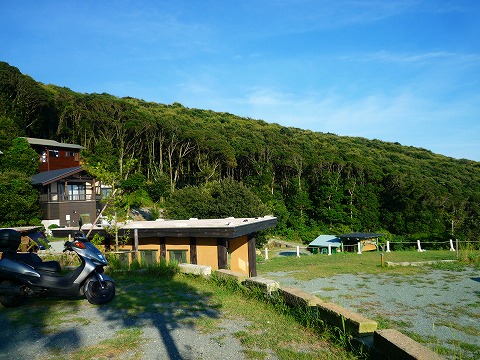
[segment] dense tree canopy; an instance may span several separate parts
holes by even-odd
[[[213,188],[228,178],[251,190],[279,220],[276,230],[280,235],[299,236],[305,241],[310,241],[313,234],[321,232],[337,233],[345,231],[387,231],[407,238],[424,237],[439,240],[453,237],[477,240],[480,223],[480,164],[474,161],[453,159],[419,148],[355,137],[346,137],[282,126],[220,112],[187,108],[177,103],[169,105],[148,102],[132,98],[119,98],[106,94],[80,94],[65,88],[38,83],[6,63],[0,63],[0,145],[8,144],[17,136],[42,137],[86,146],[84,156],[87,162],[115,174],[118,185],[169,208],[182,197],[195,199],[183,215],[175,212],[175,216],[204,217],[201,201],[211,199]],[[138,204],[139,196],[134,196],[130,202]],[[226,199],[219,196],[218,207]],[[141,183],[142,189],[131,188]],[[216,215],[226,214],[219,210]]]
[[[31,148],[26,140],[21,138],[17,138],[12,141],[10,146],[0,157],[0,226],[4,227],[29,225],[36,225],[40,223],[40,213],[38,193],[31,185],[31,175],[35,174],[38,170],[38,158],[36,152]]]
[[[200,186],[188,186],[173,193],[169,200],[166,210],[166,215],[171,218],[182,219],[197,218],[260,217],[268,214],[268,209],[262,202],[258,196],[242,184],[232,179],[225,179],[221,181],[216,181]]]

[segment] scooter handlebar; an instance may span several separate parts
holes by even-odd
[[[65,247],[63,251],[64,252],[73,250],[72,249],[72,243],[71,241],[67,241],[64,243],[64,247]]]

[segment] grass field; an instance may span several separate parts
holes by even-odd
[[[381,267],[381,252],[347,253],[339,253],[331,255],[291,256],[275,256],[269,260],[259,257],[257,264],[258,276],[272,278],[288,286],[294,286],[306,290],[301,286],[306,286],[324,301],[331,301],[355,309],[378,322],[380,328],[395,328],[450,359],[479,359],[480,348],[475,340],[471,342],[471,337],[475,338],[479,333],[479,327],[473,324],[479,319],[480,293],[474,291],[472,296],[465,295],[469,290],[478,288],[480,269],[480,251],[468,249],[460,251],[458,260],[455,252],[436,250],[421,252],[411,250],[383,253],[384,263],[391,262],[397,265]],[[349,287],[341,280],[341,275],[348,277],[354,274],[355,284]],[[404,266],[399,263],[417,263],[439,261],[425,266]],[[441,278],[431,278],[433,273],[443,274]],[[451,298],[452,290],[461,297]],[[387,284],[392,284],[388,289],[381,287]],[[395,304],[394,311],[387,304]],[[462,282],[465,287],[456,288]],[[388,297],[391,291],[396,297]],[[440,260],[455,260],[441,263]],[[466,276],[468,285],[463,281]],[[398,293],[399,288],[403,289]]]
[[[406,267],[398,266],[381,266],[381,256],[383,253],[384,263],[391,262],[397,263],[404,262],[417,262],[441,260],[456,260],[456,253],[451,251],[441,250],[420,252],[408,250],[410,251],[397,251],[388,253],[372,252],[365,252],[361,254],[351,253],[338,253],[330,256],[322,254],[298,257],[294,256],[276,257],[270,260],[266,260],[260,256],[257,259],[257,270],[260,275],[272,272],[290,272],[292,276],[300,280],[308,280],[320,277],[327,277],[339,274],[370,274],[389,273],[407,274],[416,273],[427,270],[429,268],[410,266]],[[466,258],[465,254],[460,253],[460,264],[456,263],[440,264],[434,266],[447,267],[453,268],[461,266],[462,260]],[[472,263],[480,267],[479,255],[480,251],[468,254],[469,258],[477,259]]]

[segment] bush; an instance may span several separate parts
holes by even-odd
[[[237,218],[246,217],[258,217],[266,215],[268,212],[267,208],[262,202],[259,197],[244,185],[232,179],[224,179],[226,180],[214,182],[198,187],[191,186],[177,191],[172,194],[166,206],[166,216],[170,218],[180,219],[197,218],[223,218],[232,216]]]

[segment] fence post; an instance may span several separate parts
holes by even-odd
[[[357,254],[362,254],[361,245],[361,243],[359,242],[357,243],[358,249]]]
[[[300,257],[299,248],[299,246],[296,247],[297,257]]]
[[[420,242],[420,240],[417,240],[417,244],[418,250],[416,251],[421,252],[425,251],[423,250],[422,250]]]
[[[459,243],[457,238],[456,240],[456,257],[458,261],[459,258]]]
[[[136,227],[134,230],[134,244],[135,258],[140,261],[139,252],[138,248],[139,246],[138,229]]]
[[[453,240],[451,238],[450,240],[450,251],[455,251],[453,244]]]
[[[268,260],[269,259],[268,256],[268,249],[266,246],[265,251],[265,259]]]
[[[392,252],[390,250],[390,243],[388,240],[386,243],[386,252],[388,253]]]

